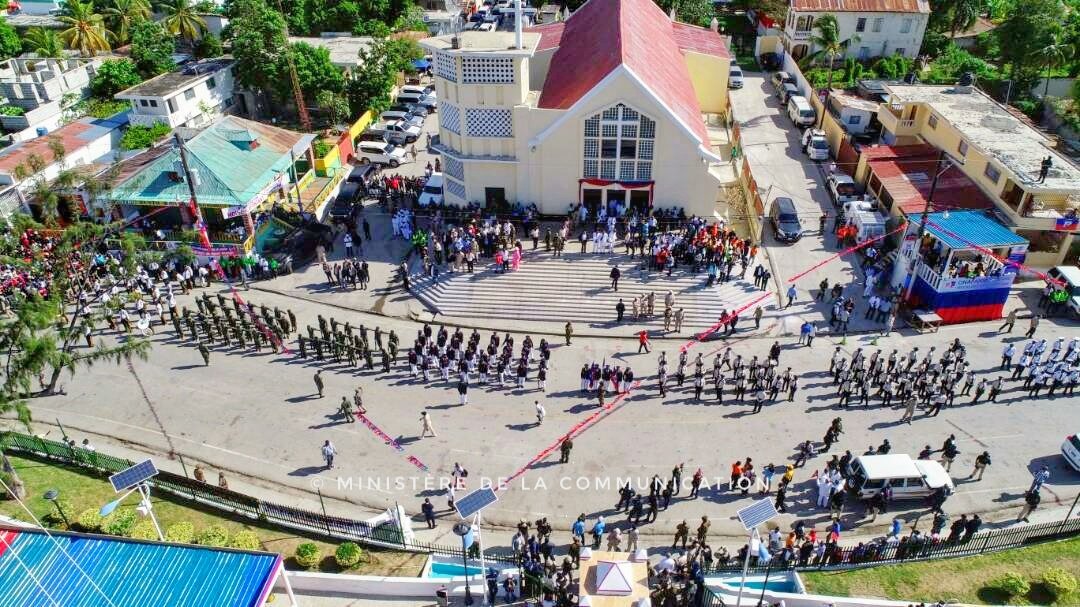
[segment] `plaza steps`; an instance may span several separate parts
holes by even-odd
[[[494,318],[551,322],[575,322],[608,323],[615,319],[615,306],[620,296],[625,301],[627,317],[632,314],[632,298],[652,291],[656,292],[655,319],[632,324],[663,327],[664,296],[669,289],[674,292],[677,307],[685,308],[684,326],[699,328],[714,325],[723,309],[735,309],[759,297],[763,292],[753,289],[752,278],[753,265],[747,273],[747,280],[730,281],[722,286],[705,287],[707,276],[705,271],[693,276],[687,267],[677,267],[670,278],[660,272],[646,272],[639,270],[643,260],[631,261],[626,254],[565,253],[562,258],[554,258],[551,253],[526,250],[521,269],[505,274],[495,273],[490,259],[476,266],[474,274],[442,272],[437,282],[429,277],[413,275],[413,293],[429,308],[445,316],[477,318]],[[622,274],[617,294],[610,289],[610,270],[617,264]],[[748,310],[742,314],[744,321],[750,315]],[[770,296],[763,304],[770,304],[774,301]]]

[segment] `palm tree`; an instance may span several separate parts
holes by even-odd
[[[63,43],[55,30],[38,27],[33,27],[28,29],[25,39],[27,41],[29,50],[38,56],[44,58],[53,58],[55,59],[63,57],[64,47]]]
[[[138,23],[149,19],[151,15],[151,8],[148,0],[114,0],[114,5],[104,10],[106,18],[116,36],[117,43],[121,45],[126,44],[130,39],[130,29]]]
[[[207,28],[205,20],[197,13],[194,5],[188,0],[172,0],[172,4],[166,4],[162,6],[167,15],[163,21],[166,31],[175,36],[179,36],[190,44],[197,40]]]
[[[1074,56],[1075,48],[1069,41],[1065,39],[1061,32],[1056,32],[1051,34],[1050,43],[1046,46],[1033,52],[1032,56],[1041,59],[1046,67],[1047,72],[1045,80],[1044,92],[1043,99],[1047,98],[1051,73],[1054,67],[1064,64]]]
[[[106,29],[103,16],[95,12],[92,1],[81,2],[77,0],[69,0],[66,4],[65,13],[57,18],[68,27],[58,35],[70,49],[77,50],[84,56],[93,56],[98,52],[112,50],[108,38],[115,38],[111,32]]]
[[[814,61],[821,57],[828,57],[829,65],[828,83],[827,88],[831,90],[834,63],[836,59],[844,56],[849,45],[860,40],[859,36],[855,35],[845,41],[840,39],[839,27],[836,17],[831,14],[824,14],[814,22],[813,29],[817,32],[810,37],[811,47],[818,49],[808,56],[808,61]]]
[[[950,25],[951,38],[955,38],[958,32],[964,31],[973,25],[977,21],[978,17],[989,9],[987,0],[955,0]]]

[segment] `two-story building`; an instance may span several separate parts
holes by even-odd
[[[173,128],[181,126],[200,127],[209,124],[220,115],[230,113],[234,105],[234,62],[229,56],[192,62],[172,72],[165,73],[116,94],[115,99],[131,101],[130,123],[134,125],[151,126],[157,123],[164,123]]]
[[[535,203],[542,213],[562,213],[580,202],[593,209],[603,205],[644,210],[654,207],[681,207],[688,213],[712,217],[717,208],[719,185],[734,181],[730,165],[720,157],[727,138],[719,118],[709,127],[707,117],[726,113],[729,52],[718,31],[674,22],[651,0],[590,0],[568,19],[512,33],[467,31],[420,41],[432,54],[439,106],[439,142],[447,203],[459,205],[476,202],[495,208],[510,202]]]
[[[1077,212],[1080,207],[1080,170],[1068,159],[1053,149],[1050,141],[1043,134],[974,87],[931,85],[886,85],[888,102],[881,104],[877,115],[883,127],[882,140],[891,145],[911,145],[927,143],[946,153],[957,161],[960,169],[985,192],[995,205],[997,214],[1009,228],[1030,242],[1026,263],[1040,268],[1060,264],[1066,256],[1078,230]],[[1045,177],[1041,176],[1042,163],[1049,158],[1050,167]]]
[[[930,6],[928,0],[790,0],[783,35],[783,48],[797,61],[817,51],[811,40],[815,33],[814,24],[822,15],[831,14],[837,18],[840,40],[851,40],[845,56],[863,60],[897,54],[914,59],[919,52],[930,14]]]

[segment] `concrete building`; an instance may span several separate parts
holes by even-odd
[[[1043,134],[974,87],[927,85],[886,85],[890,100],[879,107],[878,115],[883,127],[882,141],[891,145],[929,144],[961,161],[960,169],[988,195],[1004,224],[1031,243],[1026,262],[1039,268],[1061,264],[1073,243],[1073,232],[1077,231],[1077,212],[1080,207],[1080,170],[1068,159],[1051,148],[1051,142]],[[1040,180],[1041,163],[1048,157],[1052,165],[1045,178]]]
[[[862,60],[898,54],[914,59],[919,52],[930,14],[930,7],[927,0],[790,0],[782,38],[784,48],[797,61],[817,51],[810,39],[815,35],[814,22],[823,15],[832,14],[837,18],[841,40],[850,40],[857,35],[860,41],[848,45],[846,56]]]
[[[21,207],[26,211],[30,193],[40,180],[50,183],[62,171],[92,164],[110,164],[113,160],[113,155],[118,148],[123,126],[127,125],[127,114],[120,114],[110,119],[84,118],[65,125],[45,136],[17,143],[0,151],[0,216],[5,217]],[[35,174],[32,166],[40,161],[43,167]],[[61,158],[56,153],[60,147],[64,150]],[[82,200],[84,213],[86,210],[85,200]]]
[[[303,37],[289,36],[289,43],[296,43],[302,42],[314,47],[327,49],[332,63],[347,75],[351,74],[354,69],[361,65],[359,54],[362,50],[366,50],[373,42],[375,38],[369,37],[354,36],[344,33],[337,33],[325,32],[319,37]]]
[[[173,128],[180,126],[195,127],[205,126],[222,114],[230,113],[234,103],[234,90],[233,60],[227,56],[221,58],[202,60],[185,65],[175,71],[163,74],[116,94],[115,99],[130,101],[132,105],[131,120],[132,125],[150,126],[157,123],[164,123]]]
[[[568,19],[517,32],[467,32],[420,41],[433,55],[440,124],[438,145],[445,179],[444,194],[448,204],[478,203],[496,208],[517,202],[536,204],[542,213],[560,214],[580,202],[591,208],[620,202],[626,207],[681,207],[687,212],[711,217],[717,209],[718,186],[735,180],[728,158],[720,158],[729,145],[720,115],[727,113],[727,78],[730,54],[717,31],[673,22],[650,0],[589,0]]]
[[[0,91],[6,104],[21,108],[26,112],[20,116],[0,116],[0,122],[11,135],[12,141],[24,141],[40,136],[38,129],[53,130],[60,124],[65,96],[69,96],[69,104],[90,95],[90,83],[102,61],[100,58],[78,58],[56,59],[27,56],[11,59],[0,64]]]

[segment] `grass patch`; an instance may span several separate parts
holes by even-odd
[[[1080,575],[1080,537],[1067,540],[966,558],[882,566],[847,572],[809,572],[800,574],[809,592],[837,596],[883,597],[891,599],[932,602],[941,600],[975,604],[998,605],[1003,604],[1080,605],[1080,592],[1055,601],[1041,582],[1043,572],[1054,566]],[[1009,598],[992,586],[992,582],[1011,572],[1022,575],[1031,582],[1031,590],[1026,596]]]
[[[318,571],[337,572],[341,570],[333,557],[338,544],[294,532],[256,524],[249,519],[227,515],[195,503],[188,503],[157,491],[151,494],[154,511],[164,532],[176,523],[188,522],[193,526],[195,538],[213,525],[223,528],[231,539],[244,531],[255,532],[262,550],[282,553],[287,568],[300,569],[292,558],[297,546],[302,543],[316,543],[322,554],[331,555],[319,564]],[[18,456],[8,456],[26,486],[27,494],[26,505],[36,517],[44,522],[57,516],[55,507],[42,496],[48,489],[57,489],[68,520],[74,524],[79,514],[89,509],[96,509],[117,498],[107,480],[76,467]],[[349,573],[368,575],[418,576],[424,563],[424,556],[412,553],[370,548],[364,545],[360,564]],[[0,500],[0,514],[23,521],[32,522],[32,518],[14,500]],[[137,500],[130,496],[116,511],[135,511]],[[55,528],[64,528],[59,520]]]

